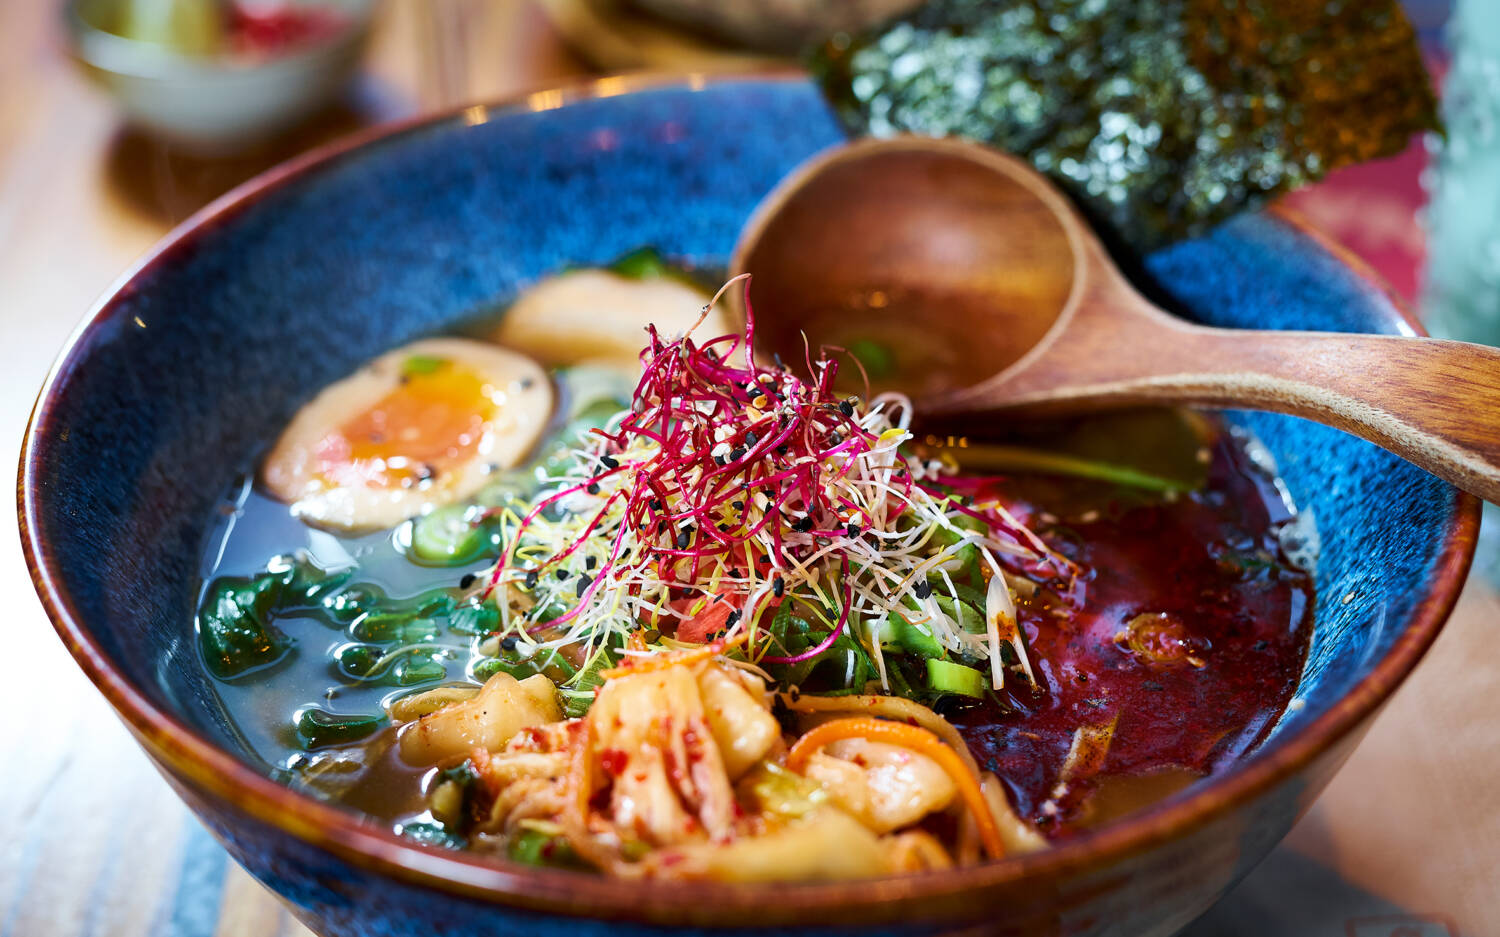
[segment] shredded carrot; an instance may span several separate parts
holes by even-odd
[[[681,665],[688,665],[712,658],[745,641],[749,633],[743,632],[730,638],[717,640],[698,648],[675,652],[666,652],[628,657],[618,666],[600,672],[600,677],[605,681],[628,675],[653,672]]]
[[[1002,858],[1004,849],[994,818],[990,811],[978,779],[959,755],[933,732],[920,727],[866,716],[837,719],[818,725],[801,736],[790,748],[786,761],[787,768],[799,774],[803,772],[812,755],[833,742],[850,738],[861,738],[900,746],[923,754],[937,762],[953,780],[962,798],[974,817],[981,841],[992,858]]]

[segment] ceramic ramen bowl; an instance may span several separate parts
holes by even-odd
[[[1440,630],[1466,574],[1478,517],[1476,501],[1384,451],[1323,426],[1260,413],[1231,414],[1267,444],[1298,507],[1313,512],[1321,534],[1315,632],[1296,699],[1263,744],[1233,769],[1131,816],[1042,852],[960,870],[865,882],[764,887],[613,880],[527,867],[411,844],[353,812],[282,788],[250,762],[198,659],[191,623],[211,509],[227,486],[311,393],[382,351],[503,304],[531,281],[569,264],[602,264],[644,243],[694,265],[723,265],[749,210],[792,167],[842,134],[811,82],[793,76],[678,82],[613,80],[437,118],[320,151],[248,184],[189,220],[96,307],[70,342],[44,387],[24,443],[20,497],[23,537],[37,587],[64,641],[175,788],[233,856],[321,935],[484,933],[547,935],[657,934],[676,928],[741,933],[1167,935],[1191,921],[1257,863],[1303,813]],[[1417,329],[1370,276],[1293,221],[1274,213],[1248,216],[1144,258],[1141,284],[1181,313],[1219,326],[1411,333]]]

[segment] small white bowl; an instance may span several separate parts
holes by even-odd
[[[111,93],[130,121],[162,138],[200,150],[228,149],[285,130],[332,100],[346,86],[356,70],[368,38],[374,0],[319,0],[323,4],[338,8],[349,20],[339,32],[267,59],[249,62],[184,55],[153,43],[125,38],[93,26],[116,0],[69,0],[63,12],[74,55],[91,75]]]

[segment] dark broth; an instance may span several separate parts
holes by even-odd
[[[1244,441],[1222,431],[1210,444],[1207,481],[1203,489],[1173,500],[1110,496],[1100,484],[1035,476],[1012,479],[1002,492],[1027,511],[1020,519],[1086,570],[1086,599],[1073,614],[1044,602],[1026,602],[1019,609],[1029,646],[1035,650],[1042,694],[1019,687],[1007,694],[1012,713],[977,706],[952,715],[981,763],[1007,782],[1019,811],[1055,834],[1092,825],[1156,799],[1227,765],[1262,740],[1289,701],[1297,684],[1311,630],[1312,578],[1287,558],[1278,535],[1293,517],[1274,480],[1251,463]],[[1043,808],[1056,783],[1077,726],[1099,726],[1118,719],[1098,788],[1072,812],[1051,816]],[[1116,641],[1136,615],[1160,615],[1177,624],[1192,659],[1153,664]]]

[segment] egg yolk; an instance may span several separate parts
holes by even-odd
[[[484,436],[485,425],[497,412],[496,389],[473,370],[446,359],[414,357],[404,363],[401,383],[383,398],[324,437],[317,445],[318,475],[326,484],[339,486],[410,487],[434,480],[474,458]]]

